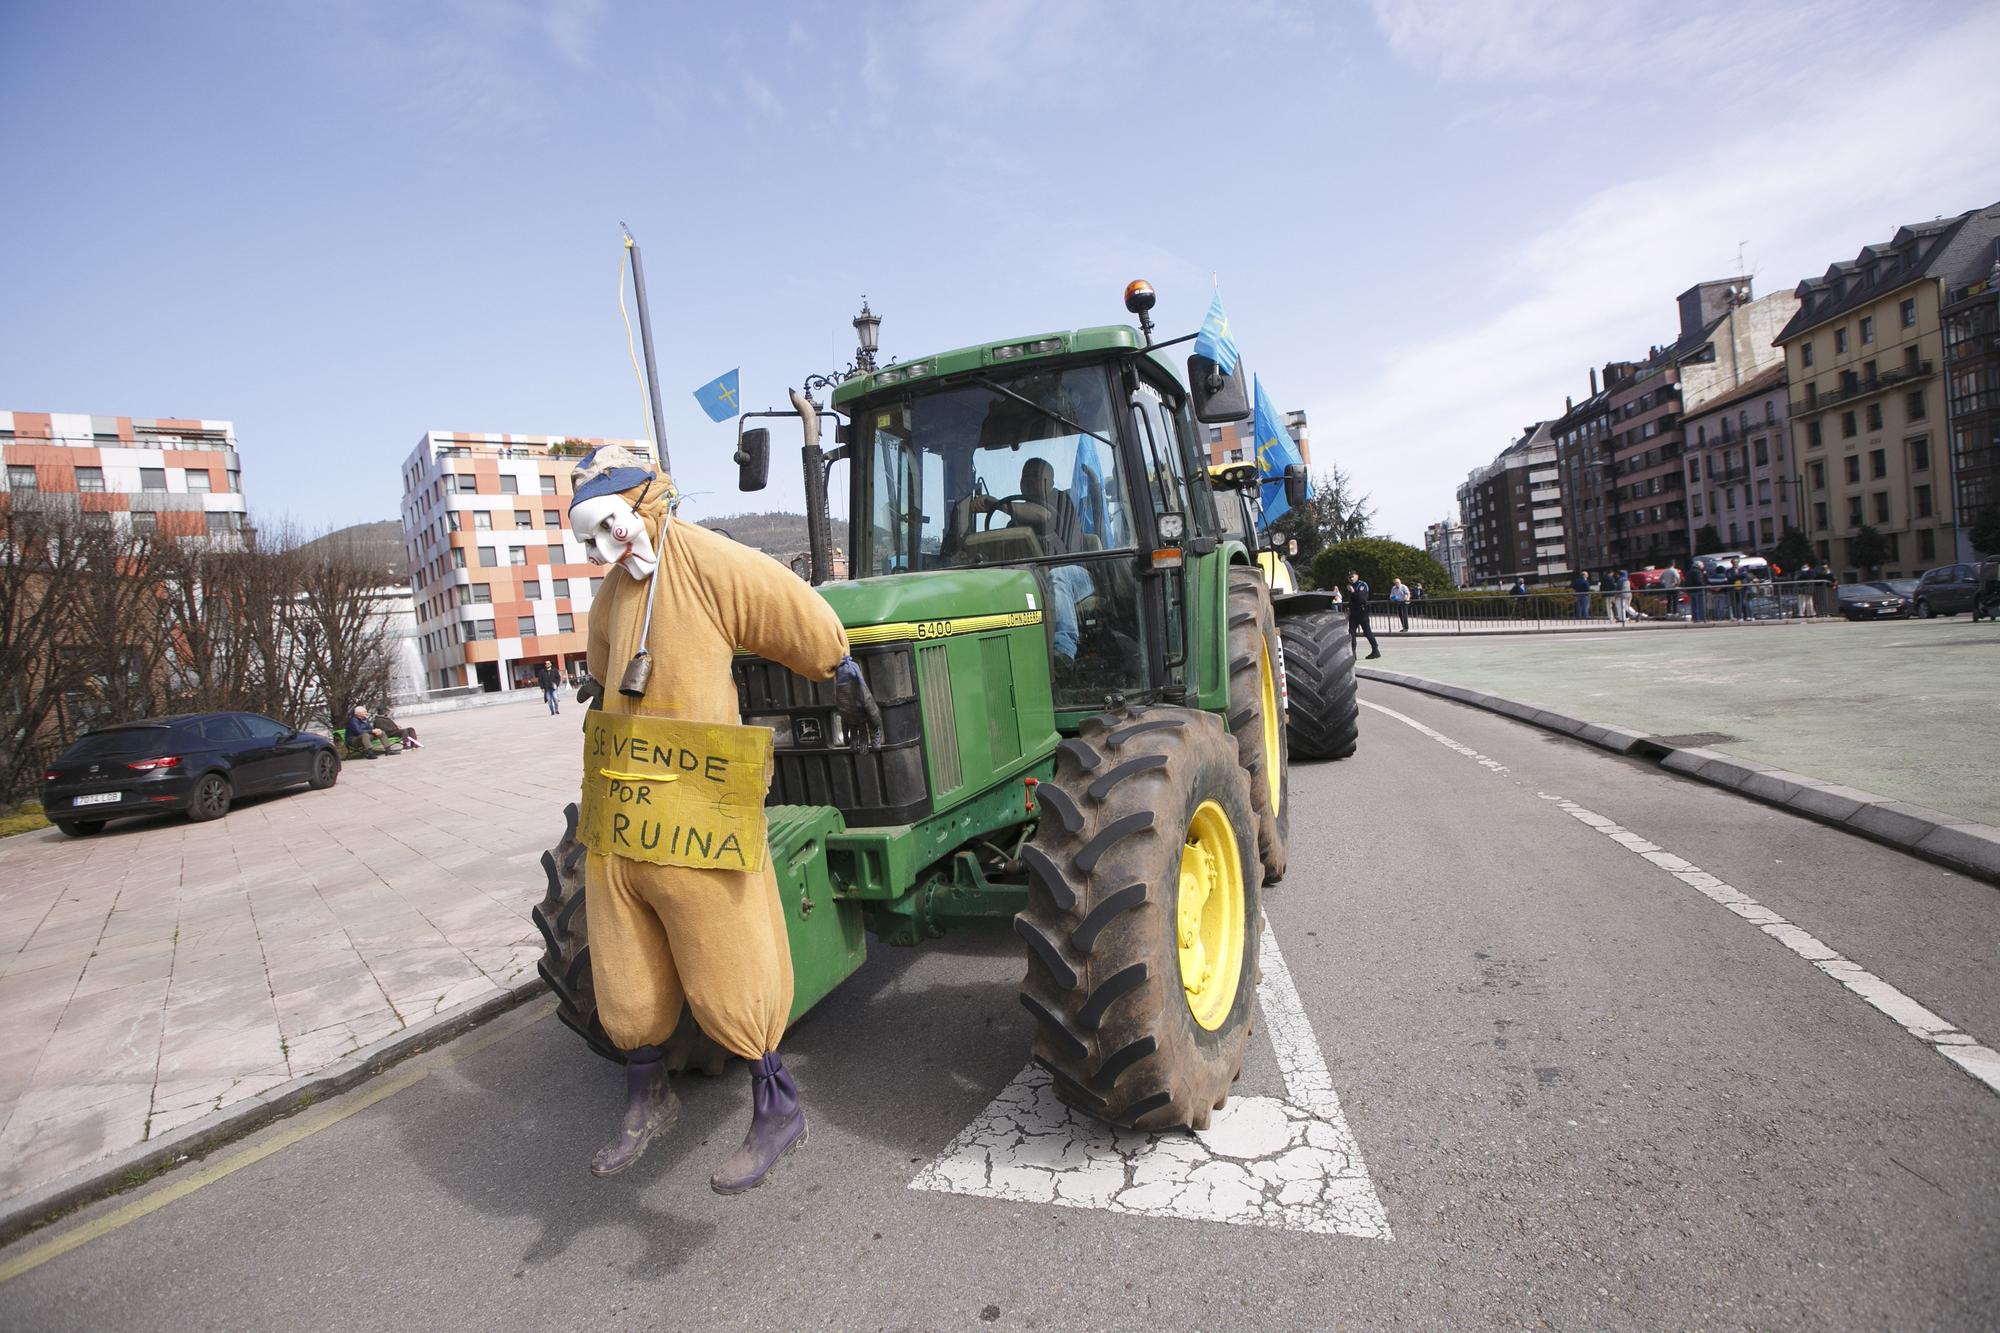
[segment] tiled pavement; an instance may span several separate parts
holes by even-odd
[[[174,819],[114,824],[93,838],[69,839],[52,830],[0,840],[0,1201],[234,1103],[330,1065],[365,1044],[532,975],[540,943],[527,914],[543,888],[539,854],[561,833],[561,806],[576,795],[580,773],[580,709],[553,718],[536,699],[411,720],[426,744],[415,753],[346,765],[335,788],[252,799],[205,826]]]

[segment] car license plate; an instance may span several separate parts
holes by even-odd
[[[109,792],[80,796],[73,798],[73,806],[78,807],[112,803],[117,803],[121,798],[121,794],[116,792]]]

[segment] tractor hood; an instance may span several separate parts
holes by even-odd
[[[896,574],[867,579],[827,583],[817,589],[848,628],[850,641],[857,645],[940,638],[1043,623],[1044,597],[1032,572],[1021,568],[987,568]]]

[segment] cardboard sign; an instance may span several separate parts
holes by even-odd
[[[579,839],[593,852],[652,863],[706,869],[753,871],[762,867],[766,853],[764,802],[772,774],[772,732],[768,729],[611,714],[592,708],[586,715],[584,773],[579,823]]]

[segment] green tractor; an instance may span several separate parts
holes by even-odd
[[[1244,380],[1195,355],[1185,383],[1160,350],[1193,337],[1152,342],[1152,289],[1135,282],[1125,303],[1141,322],[996,341],[855,372],[834,388],[827,409],[795,392],[800,417],[814,582],[840,616],[883,718],[879,735],[863,738],[844,729],[831,687],[746,655],[735,666],[744,722],[776,733],[768,837],[791,937],[798,1017],[863,963],[866,934],[911,947],[958,928],[1012,928],[1026,957],[1019,999],[1035,1021],[1032,1054],[1067,1103],[1110,1124],[1141,1129],[1204,1128],[1238,1076],[1253,1023],[1264,888],[1285,874],[1289,817],[1281,628],[1254,547],[1210,486],[1194,424],[1248,419]],[[574,811],[569,835],[544,858],[550,887],[534,914],[548,947],[541,966],[565,1021],[606,1057],[619,1058],[595,1018]],[[848,466],[850,579],[824,583],[832,553],[825,499],[830,468]],[[723,1056],[687,1019],[668,1056],[673,1066],[719,1069]],[[768,463],[768,432],[738,426],[742,486],[760,488]],[[841,418],[831,452],[819,447],[819,411]]]
[[[1226,536],[1257,552],[1257,565],[1270,588],[1284,654],[1285,715],[1291,756],[1311,760],[1337,760],[1351,757],[1358,745],[1359,711],[1353,642],[1348,633],[1339,598],[1331,592],[1303,591],[1290,557],[1298,543],[1263,533],[1261,497],[1264,483],[1255,464],[1226,462],[1208,468]],[[1304,469],[1292,467],[1284,480],[1293,505],[1303,499]]]

